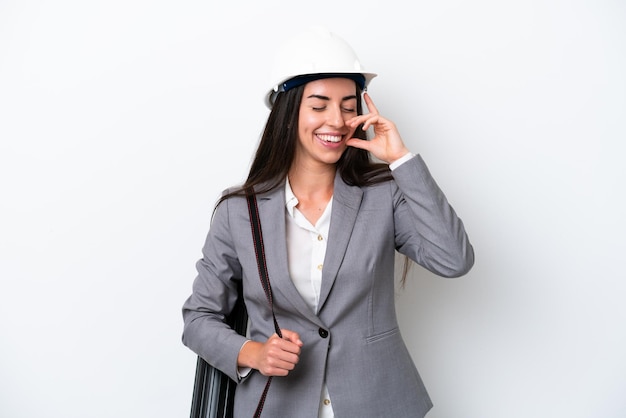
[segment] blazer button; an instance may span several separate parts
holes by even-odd
[[[319,333],[320,337],[325,338],[327,338],[329,334],[328,331],[322,328],[319,328]]]

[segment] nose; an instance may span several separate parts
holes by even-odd
[[[342,111],[340,106],[333,106],[329,108],[327,121],[328,125],[337,128],[343,127],[345,124],[344,115]]]

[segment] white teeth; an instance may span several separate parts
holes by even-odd
[[[335,143],[340,142],[341,138],[341,136],[329,135],[318,135],[319,138],[324,141],[329,142]]]

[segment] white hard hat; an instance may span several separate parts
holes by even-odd
[[[274,59],[271,75],[272,87],[266,95],[265,100],[267,107],[271,109],[278,94],[296,86],[323,76],[334,75],[346,76],[355,79],[364,90],[369,83],[377,74],[366,72],[356,54],[349,44],[342,38],[323,27],[313,26],[291,38],[278,49]],[[299,82],[285,83],[298,77]]]

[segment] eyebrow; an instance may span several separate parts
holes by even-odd
[[[315,94],[308,96],[307,99],[314,98],[315,98],[328,101],[330,98],[326,96]],[[353,99],[355,99],[358,97],[355,95],[350,95],[342,98],[341,102]]]

